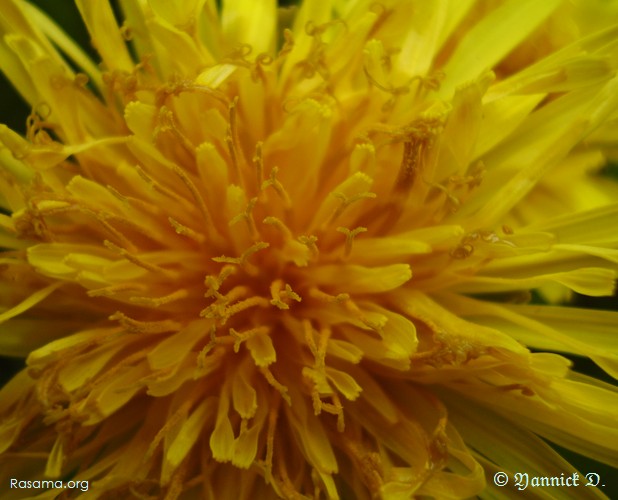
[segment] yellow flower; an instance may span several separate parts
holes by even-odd
[[[602,166],[618,120],[618,25],[593,12],[579,22],[587,6],[552,0],[465,1],[307,0],[297,9],[277,10],[274,0],[226,0],[219,11],[214,0],[119,0],[126,21],[119,27],[108,0],[76,0],[102,62],[99,67],[43,13],[22,0],[5,0],[0,8],[0,67],[32,107],[25,137],[0,127],[0,200],[7,215],[0,215],[1,271],[0,354],[27,357],[27,367],[0,391],[0,474],[4,492],[17,496],[25,492],[6,488],[10,478],[90,481],[85,498],[411,498],[418,495],[441,499],[512,493],[512,485],[500,490],[491,479],[499,471],[550,477],[575,472],[542,438],[616,466],[618,398],[613,387],[575,372],[558,352],[589,357],[613,377],[618,374],[618,313],[526,303],[531,288],[557,300],[566,290],[594,296],[612,295],[618,258],[616,186],[593,174]],[[576,496],[601,494],[584,487]]]

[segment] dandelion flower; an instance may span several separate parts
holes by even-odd
[[[611,147],[618,117],[618,26],[592,14],[577,22],[586,6],[553,0],[463,1],[305,1],[296,9],[277,9],[274,0],[210,0],[120,0],[122,25],[107,0],[76,0],[101,61],[98,66],[42,12],[22,0],[6,0],[0,8],[0,67],[32,108],[25,135],[0,127],[2,275],[1,354],[26,357],[28,366],[0,391],[0,459],[3,478],[89,480],[88,498],[451,498],[500,494],[491,477],[497,471],[555,477],[575,471],[544,440],[616,466],[618,398],[611,386],[572,371],[568,360],[555,352],[589,357],[614,378],[618,373],[618,313],[528,303],[531,288],[558,302],[569,291],[592,296],[612,295],[618,258],[616,186],[596,175]],[[578,497],[602,495],[601,490],[583,487]],[[49,499],[59,491],[36,492]]]

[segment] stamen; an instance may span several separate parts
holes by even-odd
[[[421,85],[421,87],[427,90],[437,91],[440,89],[442,81],[445,79],[446,75],[442,70],[437,70],[432,73],[428,75],[415,77],[415,79],[418,79]]]
[[[259,370],[261,374],[265,377],[268,383],[278,391],[289,406],[291,406],[291,401],[290,397],[288,393],[288,388],[277,381],[272,373],[268,367],[260,367]]]
[[[453,195],[449,190],[449,189],[438,183],[429,182],[423,179],[426,184],[438,190],[443,193],[446,197],[451,207],[450,209],[451,213],[456,213],[459,208],[461,204],[460,199]]]
[[[169,130],[179,139],[180,143],[185,149],[188,152],[193,156],[195,155],[195,147],[184,133],[180,130],[173,112],[167,106],[163,105],[159,110],[157,118],[158,123],[153,132],[153,139],[156,141],[159,135]]]
[[[54,237],[49,230],[45,221],[42,217],[33,210],[23,209],[13,215],[13,224],[19,238],[30,239],[35,239],[46,242],[54,241]]]
[[[245,220],[246,223],[251,236],[255,239],[258,235],[258,234],[252,212],[258,200],[257,198],[252,198],[248,203],[247,207],[245,211],[235,216],[229,223],[229,227],[231,227],[241,220]]]
[[[189,297],[189,291],[185,289],[180,289],[167,295],[160,297],[132,297],[128,300],[134,304],[153,307],[157,307],[179,300]]]
[[[474,247],[470,244],[461,244],[456,247],[450,251],[449,255],[455,259],[464,259],[471,256],[474,252]]]
[[[117,321],[131,333],[138,333],[153,334],[178,331],[182,328],[182,324],[172,320],[167,320],[147,322],[140,321],[133,319],[118,311],[107,318],[113,321]]]
[[[235,179],[238,183],[241,179],[241,177],[239,173],[239,169],[236,151],[234,142],[231,133],[230,129],[228,127],[228,131],[225,137],[225,142],[228,149],[228,152],[230,156],[232,168],[232,172],[234,173]]]
[[[350,457],[352,461],[360,472],[362,476],[364,484],[369,488],[372,493],[378,494],[382,486],[384,473],[381,457],[378,453],[368,451],[363,444],[363,443],[349,435],[343,435],[340,441],[345,451]]]
[[[97,297],[101,296],[108,297],[112,297],[117,294],[124,292],[134,291],[138,291],[142,292],[148,290],[149,288],[143,284],[133,283],[121,283],[119,284],[113,285],[97,289],[90,290],[86,293],[90,297]]]
[[[408,193],[413,186],[420,170],[427,144],[421,139],[415,138],[404,142],[404,149],[399,174],[394,189],[395,192],[399,192]]]
[[[463,177],[454,175],[449,177],[448,182],[453,185],[457,187],[462,186],[466,186],[470,189],[480,186],[483,180],[484,175],[485,171],[481,164],[475,168],[471,175],[463,176]]]
[[[235,96],[233,102],[228,106],[229,118],[229,124],[226,135],[225,140],[229,152],[234,174],[236,178],[237,182],[239,182],[242,187],[243,183],[243,178],[240,174],[240,170],[238,161],[237,142],[237,135],[236,110],[239,98],[238,96]]]
[[[122,248],[107,240],[104,240],[104,245],[109,249],[118,253],[131,262],[136,265],[151,272],[156,273],[160,273],[170,277],[176,278],[178,277],[178,273],[147,262],[126,250],[127,249]]]
[[[491,244],[496,243],[500,243],[505,246],[512,247],[516,246],[513,242],[500,238],[495,232],[483,230],[485,231],[476,231],[466,234],[461,240],[459,244],[450,251],[451,257],[457,259],[464,259],[472,255],[475,250],[475,243],[481,243],[479,244],[487,243]]]
[[[320,329],[319,336],[319,341],[317,347],[315,361],[315,365],[316,369],[323,370],[325,367],[325,361],[327,345],[332,332],[331,332],[330,328],[325,327]]]
[[[177,500],[180,496],[186,486],[186,477],[188,473],[190,464],[189,457],[186,457],[175,470],[168,484],[165,498],[168,500]]]
[[[156,450],[163,439],[174,427],[188,415],[190,409],[193,404],[193,400],[188,400],[183,403],[173,414],[168,416],[165,420],[165,424],[163,426],[155,436],[148,449],[145,454],[146,459],[153,456]]]
[[[108,184],[105,186],[108,191],[121,201],[124,205],[129,205],[129,201],[127,197],[121,194],[117,189],[112,186]]]
[[[278,180],[276,176],[279,170],[277,166],[272,168],[272,169],[268,180],[262,182],[260,189],[263,191],[269,187],[273,187],[273,188],[279,196],[284,202],[286,207],[290,208],[291,204],[291,200],[288,194],[285,190],[283,186]]]
[[[304,336],[306,342],[314,358],[317,356],[318,350],[317,346],[314,339],[314,330],[311,325],[310,321],[305,318],[302,322],[303,326]]]
[[[389,83],[387,84],[383,84],[377,81],[371,74],[368,69],[366,65],[363,68],[364,73],[368,80],[370,84],[385,92],[389,93],[393,95],[393,97],[406,94],[410,92],[410,81],[408,84],[396,87]]]
[[[433,469],[441,469],[445,466],[449,456],[446,432],[447,417],[443,416],[440,419],[433,433],[433,435],[428,447],[430,462],[429,466]]]
[[[338,394],[336,392],[332,392],[334,393],[330,396],[333,402],[332,404],[321,401],[322,408],[325,412],[337,416],[337,429],[340,433],[344,432],[345,428],[345,421],[343,409],[343,406],[340,399]]]
[[[342,25],[347,32],[348,26],[344,19],[334,19],[318,25],[316,25],[313,21],[309,20],[305,25],[305,31],[307,35],[314,37],[320,37],[327,29],[338,25]]]
[[[46,129],[53,130],[59,128],[56,124],[46,121],[51,113],[51,108],[46,103],[42,103],[38,108],[38,110],[33,110],[27,119],[27,124],[26,139],[31,143],[37,145],[51,145],[56,144],[50,136]]]
[[[292,31],[287,28],[283,30],[283,34],[284,42],[282,47],[277,55],[277,59],[281,59],[291,52],[295,44]]]
[[[146,227],[142,225],[136,223],[126,217],[104,211],[99,211],[98,216],[101,220],[114,222],[123,224],[128,227],[133,231],[151,239],[155,241],[163,239],[164,237],[160,232],[155,236],[152,231],[156,229],[152,226]]]
[[[174,191],[162,185],[150,177],[139,165],[135,165],[134,168],[140,177],[154,190],[170,198],[175,201],[184,205],[186,202],[185,198],[180,195]]]
[[[239,285],[234,287],[221,297],[225,303],[229,303],[238,300],[245,297],[251,293],[251,289],[247,286],[243,285]]]
[[[241,332],[237,332],[234,328],[230,328],[229,332],[230,336],[234,339],[234,352],[237,353],[239,352],[240,346],[243,342],[254,336],[264,334],[266,335],[270,333],[270,328],[265,326],[260,326]]]
[[[345,255],[346,257],[350,255],[352,248],[354,237],[360,233],[367,232],[367,228],[360,226],[352,230],[350,230],[344,227],[338,227],[336,230],[346,236],[345,251]]]
[[[382,325],[379,324],[372,321],[367,318],[356,304],[350,299],[347,299],[344,303],[347,310],[352,313],[355,317],[372,330],[382,335]]]
[[[133,33],[130,27],[130,26],[127,25],[126,21],[125,21],[120,28],[120,33],[124,40],[127,41],[131,41],[133,38]]]
[[[336,19],[316,26],[313,21],[308,21],[305,26],[305,30],[306,34],[312,37],[312,44],[309,53],[305,59],[298,64],[304,71],[303,78],[312,78],[316,72],[325,80],[329,80],[330,72],[325,62],[326,58],[325,56],[326,52],[327,44],[322,41],[321,35],[329,28],[338,24],[342,24],[346,30],[347,28],[345,21],[340,19]]]
[[[284,300],[294,300],[298,302],[302,301],[301,297],[296,293],[294,292],[289,284],[285,284],[285,290],[282,290],[283,284],[283,280],[276,280],[271,283],[270,290],[272,299],[269,303],[275,306],[282,310],[287,310],[290,308],[287,302],[284,302]]]
[[[242,43],[234,47],[230,53],[225,56],[223,60],[230,63],[237,64],[244,67],[250,67],[249,61],[247,61],[247,57],[252,53],[253,49],[251,45],[246,43]]]
[[[286,466],[285,459],[279,459],[277,463],[278,471],[281,479],[273,478],[273,481],[281,492],[282,497],[291,500],[305,500],[310,497],[304,496],[298,491],[289,477]],[[314,496],[313,499],[317,499],[320,497]]]
[[[293,235],[291,231],[281,220],[276,217],[268,216],[263,221],[263,223],[274,226],[282,232],[286,239],[292,239]]]
[[[219,345],[231,344],[233,341],[232,337],[228,336],[224,336],[216,337],[216,326],[213,324],[210,331],[210,342],[197,354],[196,361],[197,369],[196,374],[202,373],[206,367],[206,361],[207,355],[212,366],[212,363],[216,363],[220,360],[224,353],[223,349],[219,350],[218,356],[216,350],[212,355],[208,356],[213,348]]]
[[[94,216],[99,223],[103,226],[106,231],[114,237],[118,241],[132,252],[138,251],[134,243],[129,240],[125,235],[112,226],[100,212],[93,211],[88,209],[83,211],[90,214]]]
[[[325,226],[329,225],[333,222],[352,204],[358,201],[365,199],[373,199],[377,197],[376,193],[369,192],[363,192],[349,197],[343,193],[339,192],[334,192],[330,194],[341,201],[340,205],[334,210],[331,216],[326,223]]]
[[[228,307],[227,310],[228,318],[242,311],[252,307],[267,307],[268,303],[267,299],[258,296],[254,296],[249,298],[242,301],[237,302]]]
[[[180,223],[171,217],[168,217],[168,220],[172,226],[175,230],[177,234],[185,236],[191,239],[200,244],[204,243],[206,239],[204,235]]]
[[[326,293],[322,291],[315,287],[309,288],[309,296],[316,299],[332,303],[340,303],[348,301],[350,299],[350,295],[346,293],[340,293],[335,296]]]
[[[264,168],[262,146],[263,148],[263,143],[259,140],[256,145],[255,153],[252,160],[256,168],[256,180],[257,184],[256,185],[259,191],[263,182]]]
[[[266,445],[266,456],[264,461],[265,471],[265,480],[268,485],[272,480],[272,469],[274,449],[274,439],[280,405],[281,398],[278,393],[275,393],[269,406],[269,411],[267,432]]]
[[[264,71],[263,66],[268,66],[273,63],[273,59],[271,55],[266,53],[261,53],[257,55],[253,64],[251,64],[251,77],[254,82],[258,83],[261,79],[263,83],[266,82],[265,72]]]
[[[220,320],[220,325],[225,325],[226,323],[232,316],[249,308],[258,306],[261,307],[267,307],[269,304],[268,300],[263,297],[255,296],[235,303],[231,305],[221,304],[213,304],[204,309],[200,313],[200,317],[211,319]]]
[[[221,270],[218,276],[208,275],[205,277],[204,284],[208,286],[209,288],[208,292],[205,295],[206,298],[210,297],[214,297],[219,299],[224,297],[218,291],[225,280],[230,276],[237,272],[237,268],[232,265],[225,265]]]
[[[393,188],[393,192],[407,195],[412,188],[418,176],[422,171],[430,148],[436,135],[441,131],[448,114],[445,109],[430,115],[422,116],[406,126],[396,129],[383,125],[377,125],[372,128],[372,132],[381,132],[390,135],[392,139],[389,143],[404,142],[404,147],[400,169],[398,177]]]
[[[221,263],[234,264],[242,267],[246,264],[248,259],[255,253],[261,250],[268,248],[270,245],[265,242],[257,242],[246,250],[241,256],[236,258],[232,257],[223,256],[211,258],[214,262]]]
[[[298,241],[304,245],[308,248],[313,258],[317,259],[319,255],[319,250],[316,243],[319,239],[315,236],[311,235],[309,236],[302,236],[298,237]]]
[[[185,184],[191,193],[200,211],[212,239],[216,239],[217,244],[220,244],[223,240],[214,227],[210,212],[209,212],[202,196],[196,186],[186,173],[186,172],[176,165],[173,165],[173,170],[181,179]]]
[[[319,333],[318,343],[316,344],[314,337],[314,331],[309,321],[304,319],[303,324],[304,336],[308,346],[314,357],[314,369],[304,368],[302,373],[313,382],[313,386],[311,390],[314,410],[315,415],[319,415],[322,411],[337,416],[337,427],[339,432],[343,432],[345,427],[344,422],[343,407],[337,393],[331,388],[326,376],[326,366],[325,361],[328,342],[332,332],[329,328],[322,328]],[[323,391],[328,390],[328,396],[332,399],[333,403],[326,403],[321,398],[320,388],[322,385]]]
[[[227,95],[220,90],[207,85],[203,85],[197,84],[193,81],[185,80],[180,81],[171,81],[165,85],[156,90],[155,103],[158,106],[162,106],[170,96],[177,96],[184,92],[197,92],[205,94],[215,99],[220,103],[225,105],[229,105],[229,99]]]

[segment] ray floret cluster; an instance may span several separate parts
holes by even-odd
[[[618,9],[603,11],[597,3],[528,0],[486,1],[308,0],[293,8],[278,9],[274,1],[214,0],[119,0],[116,13],[107,0],[76,0],[101,62],[92,60],[43,13],[26,1],[6,0],[0,7],[0,68],[32,108],[24,136],[0,125],[0,240],[4,251],[0,260],[0,354],[27,358],[27,366],[0,391],[0,476],[89,480],[91,488],[79,498],[356,498],[360,499],[459,498],[500,493],[490,480],[496,470],[554,476],[574,471],[544,440],[616,466],[618,400],[614,387],[571,370],[569,361],[555,352],[589,357],[612,377],[618,376],[618,314],[561,306],[572,292],[593,296],[612,295],[618,260],[616,185],[598,174],[618,141]],[[602,491],[584,487],[580,496],[602,497]],[[531,289],[544,303],[530,303]]]

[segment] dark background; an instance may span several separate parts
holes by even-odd
[[[91,44],[88,33],[72,0],[30,0],[45,11],[88,52],[94,60],[99,60]],[[23,134],[26,129],[26,118],[31,110],[12,87],[2,73],[0,73],[0,122]],[[582,473],[591,472],[599,473],[607,486],[603,490],[609,497],[618,498],[618,471],[613,468],[578,455],[572,452],[554,446],[560,453],[577,467]],[[574,306],[598,309],[618,310],[618,297],[598,298],[585,297],[575,295]],[[613,384],[616,382],[588,359],[571,356],[574,365],[574,369]],[[15,373],[24,366],[24,361],[20,359],[0,357],[0,387]],[[604,173],[618,179],[618,165],[609,164]],[[298,3],[292,0],[278,2],[283,6]]]

